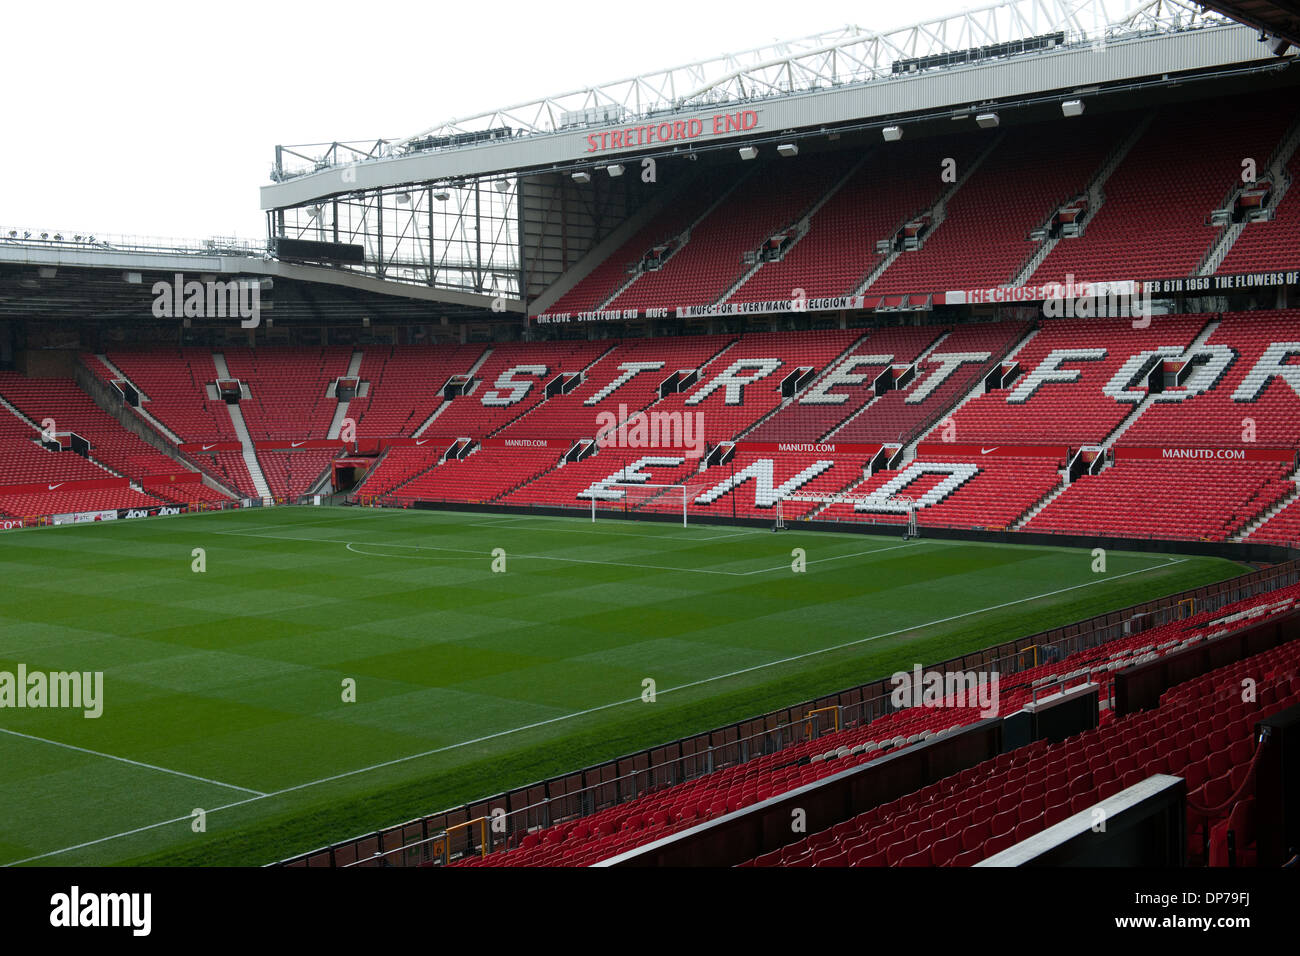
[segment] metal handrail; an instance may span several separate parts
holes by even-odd
[[[743,764],[759,756],[778,754],[796,744],[819,739],[824,733],[792,733],[787,743],[785,733],[808,724],[807,715],[719,744],[711,744],[701,750],[559,794],[550,795],[503,814],[507,821],[504,832],[493,830],[492,846],[508,846],[530,831],[592,814],[597,810],[625,803],[640,795],[674,786],[718,769]],[[1293,563],[1270,573],[1202,597],[1188,598],[1079,633],[1037,645],[1042,652],[1038,663],[1064,659],[1072,654],[1201,613],[1300,582],[1300,567]],[[373,840],[383,842],[384,836],[467,808],[522,795],[529,788],[520,788],[421,817],[303,853],[281,862],[304,861],[325,851],[330,853]],[[842,729],[863,726],[863,719],[851,720],[851,714],[871,713],[871,719],[906,708],[893,707],[887,692],[853,704],[841,705]],[[1020,666],[1023,647],[990,661],[985,667],[1008,676],[1031,668]],[[881,683],[883,679],[793,705],[781,711],[805,714],[819,703]],[[677,743],[689,741],[700,743],[712,733],[740,729],[740,725],[775,718],[777,714],[757,715],[724,727],[681,738]],[[566,775],[571,776],[599,768],[613,768],[618,762],[656,749],[652,747]],[[963,665],[969,654],[928,669],[967,670]],[[517,824],[520,813],[532,813],[536,819]],[[770,738],[759,748],[751,745],[761,738]],[[538,781],[529,786],[544,787],[551,781]],[[1180,595],[1166,595],[1158,600],[1174,600]],[[1193,602],[1190,614],[1183,612],[1189,600]],[[397,851],[384,851],[375,855],[388,856]],[[673,740],[659,746],[673,746]]]
[[[0,225],[0,246],[10,246],[78,251],[121,252],[149,252],[179,255],[216,255],[260,257],[268,254],[265,239],[252,240],[235,237],[214,237],[203,239],[124,235],[75,230],[58,230],[17,228]]]

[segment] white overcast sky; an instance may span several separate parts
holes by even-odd
[[[5,2],[0,49],[7,89],[0,115],[0,228],[200,239],[214,235],[261,239],[266,231],[256,190],[268,181],[274,145],[407,136],[452,117],[855,23],[867,29],[889,29],[974,6],[955,0],[810,0],[660,0],[568,3],[491,0],[484,2],[245,2]]]

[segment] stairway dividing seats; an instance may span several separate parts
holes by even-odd
[[[1200,355],[1207,381],[1217,372],[1208,390],[1199,388],[1200,373],[1180,387],[1172,387],[1121,436],[1120,444],[1141,445],[1300,447],[1300,371],[1293,371],[1300,348],[1300,309],[1224,314],[1204,345],[1207,351]],[[1163,320],[1155,317],[1153,326]]]
[[[361,381],[370,383],[367,395],[350,403],[347,415],[355,421],[357,438],[376,438],[410,436],[444,403],[443,389],[453,375],[466,375],[489,346],[479,344],[430,347],[365,346],[360,372]]]
[[[821,440],[876,398],[871,384],[891,365],[909,365],[944,333],[943,327],[925,326],[920,327],[889,327],[873,330],[847,354],[823,369],[834,377],[823,382],[823,387],[817,387],[824,375],[800,392],[790,403],[763,422],[747,436],[752,441],[798,442]],[[842,437],[837,434],[835,439],[845,441],[882,440],[878,438]],[[867,363],[858,357],[890,357]]]
[[[1039,247],[1029,236],[1061,205],[1083,192],[1109,151],[1117,145],[1126,129],[1112,118],[1083,117],[1012,130],[947,203],[946,218],[920,249],[903,253],[870,288],[872,294],[885,294],[995,288],[1009,284],[1017,271]],[[1072,145],[1067,151],[1060,147],[1064,140]]]
[[[1021,372],[1008,386],[977,397],[956,412],[949,440],[993,444],[1100,444],[1132,411],[1146,390],[1133,388],[1136,396],[1120,401],[1105,389],[1131,358],[1145,351],[1166,348],[1181,353],[1205,326],[1207,316],[1155,316],[1146,328],[1135,327],[1132,318],[1066,319],[1043,319],[1037,334],[1014,356]],[[939,427],[928,434],[931,441],[945,440]]]
[[[597,309],[637,274],[630,271],[656,248],[669,245],[680,237],[734,181],[734,172],[724,169],[704,171],[648,222],[618,247],[570,290],[559,298],[548,311],[558,313],[579,313]]]
[[[863,413],[836,430],[832,436],[834,440],[846,442],[896,442],[905,444],[917,436],[919,431],[936,419],[977,385],[997,363],[1005,353],[1028,329],[1017,321],[958,326],[918,367],[915,381],[906,388],[885,393]]]
[[[566,393],[554,395],[500,431],[499,437],[555,438],[572,440],[597,437],[602,413],[626,411],[629,415],[659,400],[659,388],[674,372],[699,369],[736,338],[728,335],[701,336],[624,340],[589,369],[584,380]],[[642,366],[660,365],[657,369]]]
[[[1215,117],[1216,136],[1206,138],[1203,125],[1188,122],[1186,111],[1176,106],[1165,106],[1104,186],[1105,200],[1086,225],[1083,236],[1062,240],[1033,274],[1032,283],[1063,282],[1069,273],[1079,280],[1135,280],[1193,275],[1216,236],[1219,228],[1209,224],[1210,214],[1241,179],[1243,157],[1254,157],[1263,165],[1276,147],[1294,115],[1263,98],[1247,96],[1215,101],[1208,112]]]
[[[267,439],[292,439],[318,435],[324,438],[338,402],[327,395],[328,386],[337,378],[346,374],[353,350],[349,347],[334,346],[317,349],[224,349],[223,354],[230,374],[248,386],[249,395],[239,403],[250,437],[255,441]]]
[[[643,273],[608,305],[612,309],[639,309],[669,305],[682,306],[714,304],[752,266],[742,261],[745,253],[758,250],[762,244],[816,203],[850,168],[850,159],[839,154],[806,158],[799,163],[798,176],[791,176],[792,169],[780,160],[772,160],[746,176],[724,201],[692,229],[688,241],[657,271]]]
[[[908,218],[929,209],[950,185],[943,178],[945,160],[952,159],[956,176],[976,157],[987,137],[979,133],[885,144],[867,152],[864,165],[812,217],[809,231],[781,261],[765,263],[728,301],[742,303],[792,299],[797,288],[809,299],[852,294],[886,257],[875,248],[878,241],[889,239]],[[911,291],[934,291],[934,286],[924,285]]]
[[[47,418],[54,419],[57,432],[73,432],[90,441],[92,458],[120,474],[136,479],[149,475],[170,473],[183,470],[183,466],[123,427],[119,421],[105,412],[71,379],[30,379],[13,372],[0,372],[0,395],[38,425]]]
[[[1276,208],[1272,221],[1248,223],[1215,273],[1227,275],[1296,268],[1297,250],[1300,250],[1300,148],[1292,156],[1286,167],[1291,179],[1289,188]]]
[[[1294,548],[1300,548],[1300,500],[1294,500],[1247,537],[1253,543],[1285,545]]]

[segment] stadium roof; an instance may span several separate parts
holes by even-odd
[[[806,141],[809,147],[902,124],[919,135],[960,122],[972,127],[993,107],[1012,125],[1076,99],[1101,112],[1192,83],[1224,83],[1290,70],[1297,57],[1278,58],[1253,29],[1187,0],[1007,0],[886,32],[851,26],[441,122],[404,138],[277,148],[271,183],[260,190],[270,230],[276,237],[364,246],[367,272],[383,279],[524,297],[544,279],[526,263],[528,249],[571,247],[539,232],[545,217],[515,226],[551,204],[549,189],[590,183],[597,173],[617,179],[632,162],[653,173],[653,162],[732,157],[754,158],[761,150]]]
[[[852,26],[444,121],[403,138],[277,147],[271,183],[261,188],[263,210],[288,209],[331,197],[417,184],[463,184],[533,172],[572,170],[615,156],[651,156],[718,148],[737,138],[799,130],[812,131],[985,104],[1014,102],[1064,91],[1112,89],[1163,78],[1266,68],[1274,58],[1250,28],[1188,0],[1008,0],[885,32]],[[696,132],[664,144],[652,133],[679,125]],[[758,119],[742,129],[716,122],[747,113]],[[637,134],[633,144],[603,137],[629,129]]]
[[[897,64],[911,61],[936,63],[946,56],[994,50],[1005,56],[1042,46],[1105,42],[1136,36],[1180,32],[1228,20],[1190,0],[1007,0],[887,31],[875,31],[855,25],[715,57],[445,120],[404,138],[278,146],[273,178],[277,181],[340,165],[407,154],[413,150],[473,146],[498,139],[557,132],[577,127],[619,124],[673,113],[831,89],[888,78],[898,73]]]
[[[1252,27],[1287,40],[1296,45],[1300,45],[1300,3],[1295,0],[1208,0],[1204,5]]]
[[[853,26],[733,53],[442,122],[387,146],[390,154],[428,137],[469,133],[487,127],[502,126],[525,132],[548,132],[571,124],[648,118],[658,112],[743,102],[771,95],[787,95],[888,77],[898,61],[917,60],[1065,33],[1065,40],[1113,39],[1129,34],[1185,29],[1221,18],[1207,13],[1199,3],[1171,0],[1007,0],[883,32]]]
[[[276,321],[354,322],[369,315],[378,324],[392,322],[473,321],[500,311],[503,317],[523,314],[522,304],[510,298],[495,302],[493,296],[396,282],[338,269],[279,261],[247,250],[215,246],[170,248],[122,241],[81,244],[32,240],[9,242],[0,237],[0,313],[12,318],[55,319],[65,318],[130,319],[149,315],[153,281],[172,278],[176,273],[222,281],[235,278],[264,280],[266,300]]]

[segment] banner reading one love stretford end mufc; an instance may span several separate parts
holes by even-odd
[[[878,303],[880,297],[874,297],[869,302],[865,296],[839,296],[818,298],[773,300],[758,302],[726,303],[710,305],[677,306],[656,308],[603,310],[569,313],[545,313],[534,316],[533,320],[541,324],[556,324],[602,322],[641,318],[668,318],[670,314],[678,318],[696,318],[753,314],[772,314],[813,311],[863,310]]]

